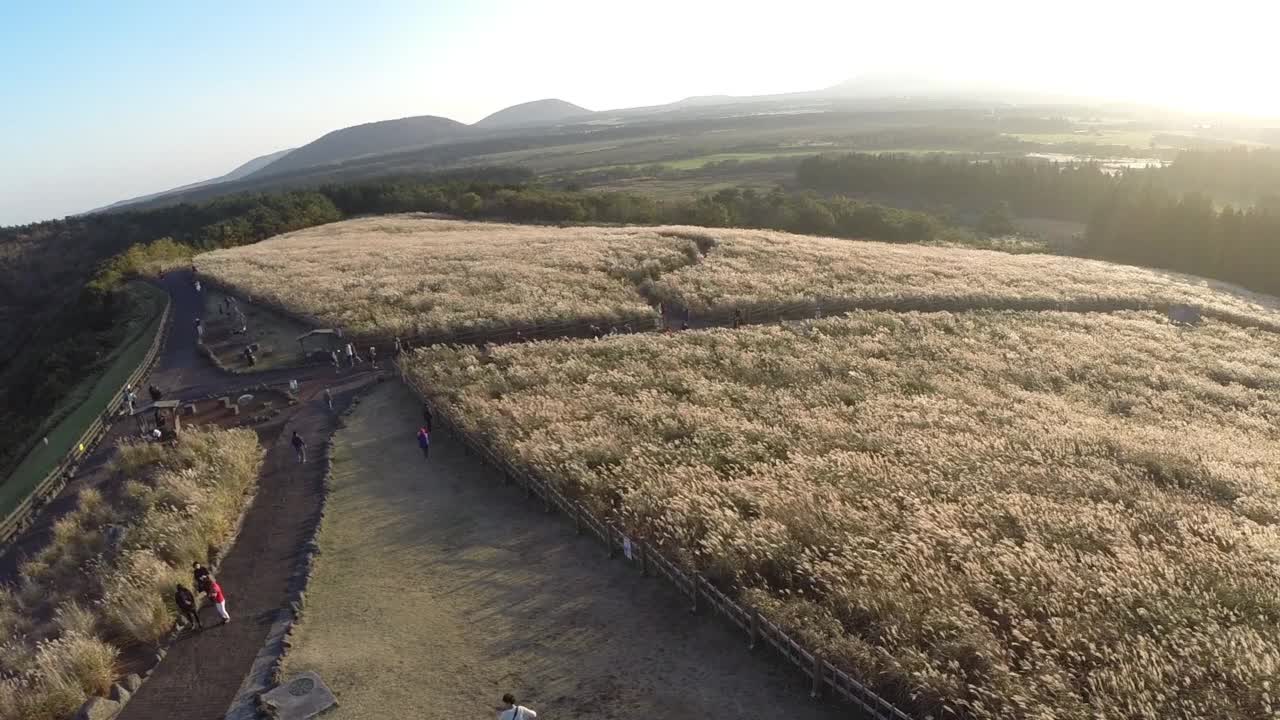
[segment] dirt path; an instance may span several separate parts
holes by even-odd
[[[221,627],[211,607],[204,608],[202,615],[206,631],[186,635],[169,650],[167,656],[118,717],[122,720],[169,720],[180,717],[198,720],[222,718],[264,642],[271,625],[286,605],[286,585],[306,537],[307,526],[318,510],[323,469],[322,444],[336,426],[336,419],[319,398],[323,386],[303,387],[303,401],[268,449],[256,496],[243,521],[242,530],[216,574],[225,591],[233,622]],[[368,375],[355,375],[335,389],[336,402],[346,404],[354,392],[373,379]],[[310,442],[307,463],[297,464],[289,440],[294,429]]]
[[[712,618],[689,615],[687,601],[662,582],[606,558],[603,548],[523,499],[519,490],[500,487],[498,477],[448,438],[437,436],[430,461],[424,461],[413,439],[420,405],[402,384],[388,383],[369,394],[336,437],[334,484],[321,537],[322,556],[308,592],[307,610],[287,669],[318,671],[337,692],[340,706],[328,716],[336,719],[413,718],[448,720],[489,716],[502,692],[512,691],[545,717],[607,719],[850,718],[849,709],[811,702],[803,676],[765,656],[752,656],[742,637]]]

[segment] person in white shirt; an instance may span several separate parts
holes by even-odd
[[[529,708],[517,705],[512,694],[508,693],[503,696],[501,705],[497,716],[498,720],[532,720],[537,717],[537,713]]]

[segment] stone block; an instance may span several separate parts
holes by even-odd
[[[119,683],[112,685],[109,694],[109,699],[123,704],[127,703],[131,695],[131,692]]]
[[[337,704],[334,696],[316,673],[310,672],[301,672],[261,696],[262,704],[272,716],[284,720],[306,720],[316,716]]]
[[[102,697],[92,697],[83,704],[75,716],[75,720],[111,720],[119,714],[123,707],[121,703]]]
[[[121,681],[121,684],[131,693],[136,692],[142,685],[142,679],[138,674],[134,673],[124,677]]]

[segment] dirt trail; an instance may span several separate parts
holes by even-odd
[[[323,470],[322,443],[336,427],[336,418],[318,397],[323,388],[316,384],[302,389],[303,401],[268,448],[255,497],[245,516],[240,534],[216,574],[225,591],[232,623],[221,627],[211,606],[203,608],[204,631],[186,635],[170,648],[167,655],[118,717],[122,720],[169,720],[182,717],[198,720],[222,718],[264,642],[271,625],[286,605],[287,583],[318,507]],[[334,390],[337,402],[346,403],[357,389],[373,379],[368,375],[355,375]],[[297,464],[289,440],[294,429],[310,442],[307,463]]]
[[[289,671],[316,669],[337,692],[340,706],[328,716],[337,719],[487,717],[503,692],[513,692],[545,717],[611,719],[793,718],[798,720],[852,717],[849,709],[810,701],[804,677],[764,654],[751,655],[744,638],[713,618],[689,615],[687,601],[667,585],[607,557],[602,547],[526,500],[515,487],[500,487],[500,478],[448,437],[436,437],[429,462],[423,459],[413,438],[420,406],[403,384],[389,383],[371,392],[335,438],[334,484],[321,537],[322,555],[308,592],[307,611],[289,662]]]

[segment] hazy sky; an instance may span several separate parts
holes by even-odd
[[[1223,0],[1180,7],[1162,0],[1077,0],[1071,4],[1041,0],[901,0],[891,3],[801,0],[782,2],[655,0],[640,3],[576,0],[345,1],[184,3],[180,2],[39,2],[0,0],[0,225],[51,218],[222,174],[254,156],[302,144],[343,125],[413,115],[438,114],[469,123],[508,104],[555,96],[594,109],[656,104],[700,94],[753,94],[819,88],[860,74],[905,71],[951,80],[1166,104],[1186,108],[1280,115],[1280,94],[1274,87],[1274,38],[1280,14],[1268,0]]]

